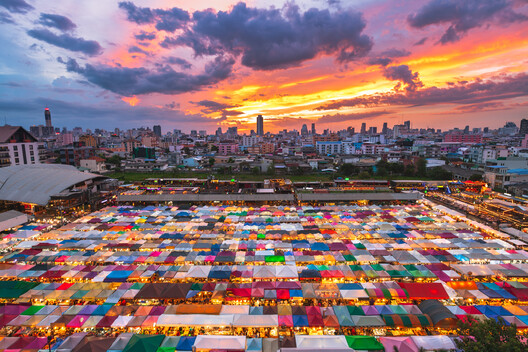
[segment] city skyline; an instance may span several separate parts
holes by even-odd
[[[304,124],[339,130],[351,126],[358,130],[363,122],[380,130],[385,121],[390,126],[410,120],[415,128],[500,127],[508,121],[517,122],[527,117],[528,96],[527,55],[528,51],[526,28],[528,9],[526,2],[512,0],[490,1],[409,1],[396,4],[385,1],[358,1],[351,5],[343,1],[252,1],[246,2],[220,1],[210,10],[211,2],[151,1],[88,3],[62,1],[49,4],[27,0],[11,0],[0,4],[0,37],[10,50],[3,53],[0,62],[0,115],[6,123],[27,126],[44,124],[42,111],[46,106],[51,109],[55,126],[113,129],[160,125],[165,129],[202,130],[212,131],[236,126],[242,134],[255,128],[256,115],[263,115],[265,131],[276,132],[283,129],[299,129]]]

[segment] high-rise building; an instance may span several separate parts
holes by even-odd
[[[387,122],[384,122],[383,125],[382,132],[383,134],[387,134],[388,132],[388,127]]]
[[[303,124],[301,130],[301,135],[303,136],[308,135],[308,129],[306,124]]]
[[[405,129],[410,130],[411,128],[411,122],[409,119],[407,122],[406,120],[403,124],[405,128]]]
[[[313,135],[317,134],[316,133],[315,123],[312,123],[311,128],[311,134]]]
[[[49,108],[46,107],[45,110],[45,117],[46,127],[50,128],[51,126],[52,128],[51,115]]]
[[[361,126],[361,132],[359,133],[364,134],[366,133],[366,124],[364,121]]]
[[[257,118],[257,124],[256,122],[257,128],[257,135],[262,136],[264,135],[263,117],[262,115],[258,115]]]
[[[524,135],[528,134],[528,119],[522,119],[520,123],[520,128],[519,133],[520,135]]]
[[[160,137],[162,136],[161,127],[160,125],[154,125],[153,127],[153,131],[156,136]]]
[[[377,132],[377,127],[372,126],[372,127],[369,128],[369,134],[376,134]]]

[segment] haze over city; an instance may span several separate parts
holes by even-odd
[[[358,129],[362,122],[380,128],[383,121],[393,125],[409,120],[416,128],[501,127],[507,121],[517,121],[526,116],[528,101],[528,54],[528,2],[519,0],[415,1],[341,1],[337,0],[285,1],[122,1],[56,1],[8,0],[0,2],[0,39],[6,49],[0,55],[0,116],[6,123],[27,126],[42,123],[42,109],[48,106],[53,112],[55,126],[94,128],[127,128],[160,124],[168,129],[212,131],[235,126],[244,134],[255,128],[255,119],[258,114],[264,115],[267,131],[274,132],[313,123],[335,130],[351,126]]]

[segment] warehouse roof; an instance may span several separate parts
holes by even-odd
[[[69,165],[49,164],[37,164],[35,165],[20,165],[0,168],[0,200],[7,201],[30,203],[41,205],[46,205],[52,196],[58,194],[67,189],[81,182],[97,178],[102,176],[97,174],[81,172],[74,167]]]

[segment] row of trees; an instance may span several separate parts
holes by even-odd
[[[367,179],[373,176],[385,177],[388,178],[400,176],[413,177],[418,177],[427,179],[442,180],[447,180],[452,179],[452,173],[440,167],[428,168],[426,166],[427,162],[425,158],[421,158],[416,161],[416,163],[404,165],[403,163],[390,163],[384,160],[377,162],[374,168],[363,169],[355,164],[343,164],[340,168],[340,175],[346,177],[357,177],[361,179]]]

